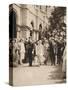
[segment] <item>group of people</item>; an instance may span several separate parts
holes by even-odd
[[[65,46],[65,42],[60,40],[60,42],[59,42],[56,40],[53,39],[49,41],[50,49],[50,55],[51,61],[51,65],[60,64],[62,64],[63,60],[63,58],[62,58]]]
[[[32,42],[31,37],[29,37],[29,38],[25,40],[23,39],[18,40],[16,39],[11,42],[10,40],[10,46],[9,44],[10,48],[9,47],[10,51],[9,49],[10,53],[10,59],[11,61],[10,62],[14,63],[15,62],[18,66],[18,64],[29,63],[29,66],[32,66],[33,61],[35,63],[37,63],[37,65],[43,65],[43,64],[47,65],[48,63],[48,62],[52,65],[60,64],[64,61],[62,59],[64,48],[65,48],[65,44],[64,41],[61,45],[61,42],[59,42],[53,38],[51,36],[49,39],[45,38],[42,38],[42,39],[35,42]]]

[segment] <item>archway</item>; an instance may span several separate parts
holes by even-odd
[[[12,39],[17,37],[16,26],[16,13],[13,9],[9,14],[9,38]]]

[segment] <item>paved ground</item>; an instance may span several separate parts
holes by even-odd
[[[32,85],[41,84],[39,85],[44,84],[51,84],[60,83],[64,83],[65,81],[65,79],[63,79],[63,74],[61,70],[61,66],[55,65],[57,66],[46,65],[48,66],[44,65],[38,66],[33,65],[32,67],[29,67],[28,64],[23,64],[25,65],[20,65],[17,67],[13,68],[13,84],[17,86],[18,84],[18,86],[21,85]]]

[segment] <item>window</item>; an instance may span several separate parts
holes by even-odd
[[[34,29],[34,23],[35,22],[31,21],[31,29]]]
[[[42,24],[39,25],[39,30],[42,30]]]

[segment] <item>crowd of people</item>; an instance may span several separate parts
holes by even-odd
[[[27,38],[25,41],[23,38],[19,40],[15,39],[14,40],[10,40],[9,47],[10,45],[9,49],[10,59],[10,66],[14,64],[15,62],[17,66],[18,65],[20,64],[20,65],[25,63],[29,63],[29,66],[32,66],[33,61],[35,64],[36,62],[38,66],[43,65],[43,64],[46,65],[49,63],[52,65],[54,65],[59,64],[59,65],[63,63],[63,54],[66,44],[66,42],[60,38],[59,38],[59,42],[58,40],[58,39],[57,39],[53,37],[50,37],[48,40],[46,37],[36,41],[37,42],[33,42],[31,39],[31,37]]]

